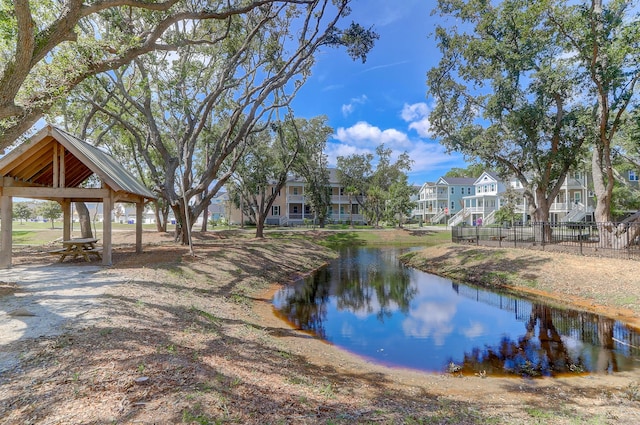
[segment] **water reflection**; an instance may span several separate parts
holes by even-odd
[[[457,283],[401,266],[397,260],[398,248],[347,248],[339,258],[313,276],[282,289],[274,296],[274,305],[278,312],[297,327],[310,331],[332,343],[378,363],[432,371],[446,371],[452,364],[463,373],[510,374],[533,376],[588,372],[614,372],[633,369],[640,358],[640,335],[622,323],[582,312],[554,309],[541,304]]]

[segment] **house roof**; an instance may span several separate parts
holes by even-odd
[[[477,180],[473,178],[453,177],[441,177],[438,181],[439,184],[439,182],[443,182],[449,185],[473,185],[473,183]]]
[[[0,159],[0,177],[9,177],[29,185],[39,187],[54,187],[55,165],[58,160],[65,165],[59,169],[64,170],[64,188],[78,188],[87,178],[93,174],[97,175],[104,183],[117,193],[137,196],[148,199],[156,199],[155,195],[131,174],[112,156],[65,131],[51,125],[47,125],[27,141]],[[56,153],[63,153],[63,157],[56,158]]]
[[[495,172],[489,171],[484,171],[478,178],[474,180],[474,184],[481,184],[485,179],[485,177],[489,177],[489,180],[491,180],[495,182],[500,182],[500,178],[499,177]]]

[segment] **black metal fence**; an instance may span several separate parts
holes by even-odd
[[[458,243],[468,243],[477,245],[515,247],[572,253],[581,255],[609,257],[640,260],[640,223],[584,223],[532,223],[527,225],[503,227],[493,226],[460,226],[452,227],[452,241]]]

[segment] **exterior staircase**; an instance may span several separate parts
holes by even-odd
[[[455,226],[461,223],[469,216],[470,212],[466,209],[462,209],[452,217],[450,218],[448,222],[448,226]]]
[[[483,226],[490,225],[495,223],[495,219],[496,211],[498,210],[493,210],[493,211],[483,218],[482,223]]]
[[[445,210],[443,210],[441,211],[430,219],[430,222],[434,224],[439,223],[445,216]]]
[[[559,220],[561,222],[575,222],[582,221],[587,214],[585,206],[581,203],[577,203],[574,207],[570,212]]]

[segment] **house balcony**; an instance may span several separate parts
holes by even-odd
[[[448,201],[448,195],[447,193],[444,193],[440,194],[426,194],[423,199],[420,199],[420,201],[428,201],[433,202],[444,201],[444,202]]]
[[[464,209],[467,213],[474,214],[484,214],[482,215],[488,214],[496,210],[496,208],[494,207],[468,207]]]
[[[331,203],[334,204],[349,204],[349,196],[345,195],[332,195],[331,198]],[[355,196],[351,196],[351,204],[357,204],[357,201]]]
[[[287,203],[304,203],[305,199],[305,196],[303,195],[288,195],[286,199],[287,199]]]

